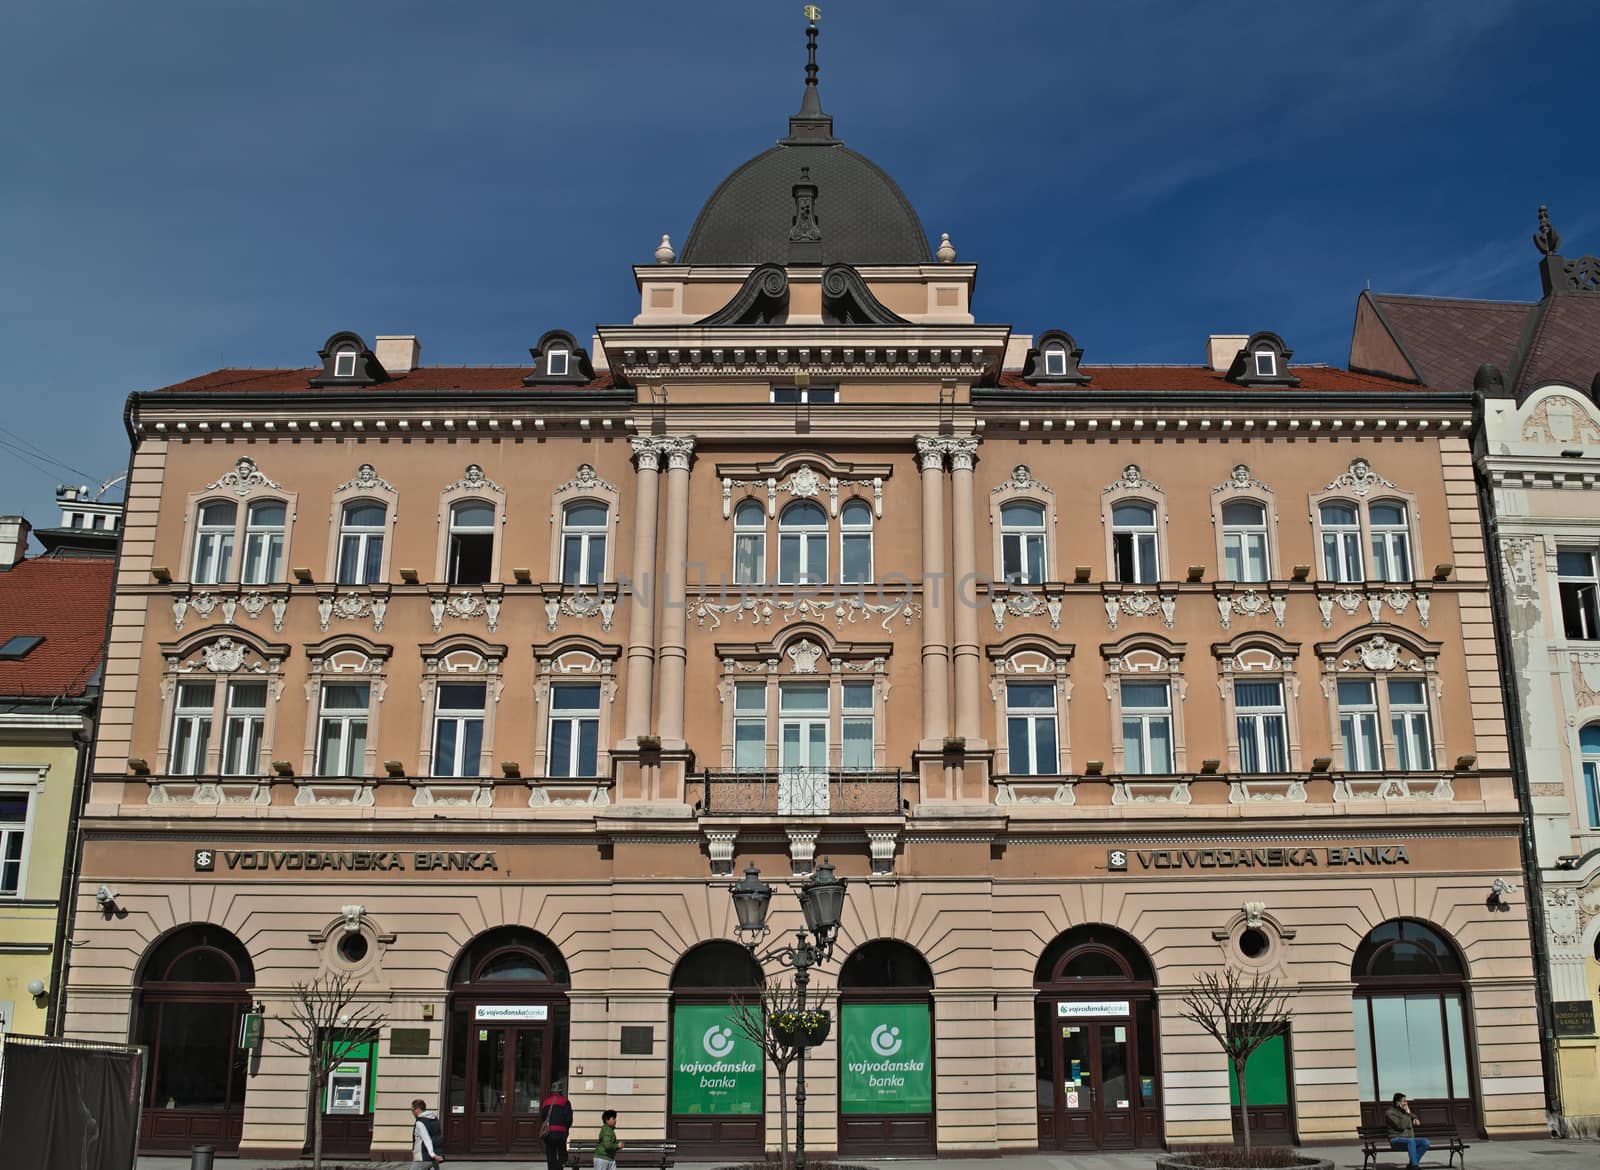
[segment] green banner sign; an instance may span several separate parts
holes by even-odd
[[[680,1005],[673,1008],[672,1113],[680,1115],[760,1115],[764,1109],[764,1058],[760,1046],[739,1032],[732,1022],[733,1009],[725,1005]]]
[[[845,1003],[840,1008],[841,1076],[841,1111],[846,1114],[932,1113],[931,1014],[927,1004],[889,1004],[855,1005]]]

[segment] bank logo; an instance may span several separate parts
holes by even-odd
[[[882,1057],[890,1057],[896,1055],[901,1049],[903,1042],[900,1037],[900,1028],[886,1025],[880,1025],[871,1032],[870,1043],[875,1054]]]
[[[713,1025],[703,1034],[702,1045],[706,1053],[713,1058],[720,1060],[729,1056],[735,1048],[735,1042],[732,1037],[732,1029],[721,1025]]]
[[[194,859],[194,867],[196,871],[214,871],[214,851],[207,849],[195,850]]]
[[[1126,871],[1128,867],[1128,855],[1126,850],[1117,849],[1108,851],[1108,869],[1115,871]]]

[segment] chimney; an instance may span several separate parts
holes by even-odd
[[[374,355],[385,371],[392,375],[406,373],[420,366],[420,344],[416,336],[406,335],[381,336],[375,337]]]
[[[1239,352],[1249,340],[1249,335],[1211,335],[1208,340],[1207,355],[1207,368],[1223,372],[1228,371]]]
[[[31,527],[28,521],[20,515],[0,515],[0,571],[7,571],[25,558]]]

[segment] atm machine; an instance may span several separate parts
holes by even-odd
[[[342,1062],[333,1069],[328,1079],[325,1113],[331,1116],[359,1116],[365,1114],[369,1077],[369,1062],[362,1060]]]

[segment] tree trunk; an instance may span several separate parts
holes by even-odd
[[[1235,1073],[1238,1085],[1244,1148],[1249,1151],[1252,1147],[1245,1074],[1248,1057],[1243,1061],[1235,1061]]]
[[[323,1083],[320,1079],[314,1078],[313,1116],[314,1120],[313,1151],[313,1170],[321,1170],[322,1160],[323,1134]]]
[[[790,1166],[788,1131],[788,1102],[786,1065],[778,1066],[780,1117],[780,1165],[783,1170],[789,1170]]]

